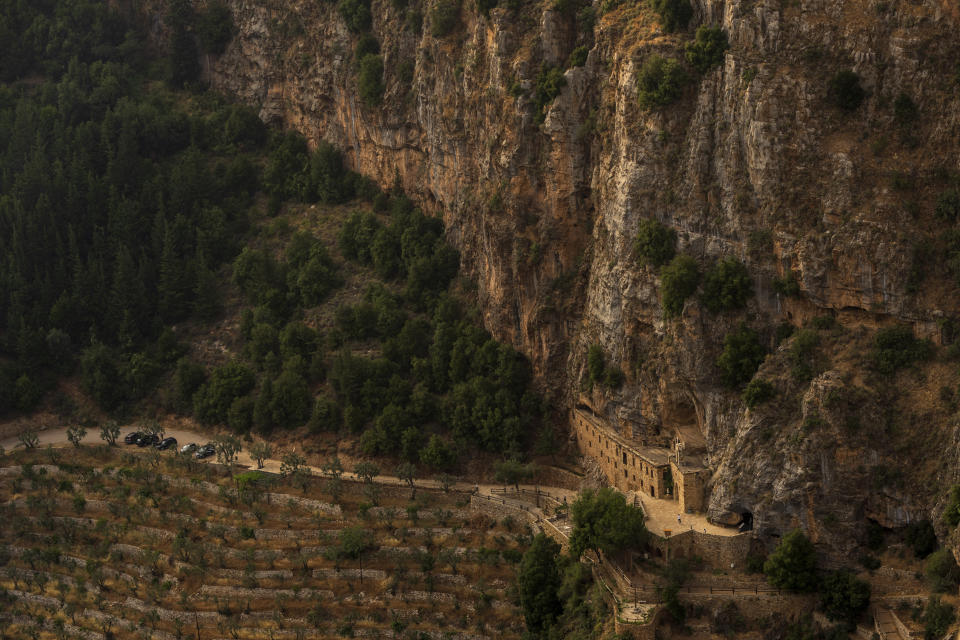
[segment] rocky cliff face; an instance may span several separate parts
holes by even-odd
[[[212,85],[262,107],[262,116],[342,147],[354,167],[387,185],[397,177],[422,206],[443,215],[468,273],[476,278],[488,328],[529,355],[546,388],[563,388],[567,406],[582,392],[587,348],[598,343],[627,376],[623,386],[583,396],[615,424],[644,441],[668,440],[675,428],[694,423],[706,442],[706,459],[712,469],[710,515],[750,510],[762,532],[775,533],[798,525],[839,548],[854,545],[868,517],[890,527],[935,514],[934,505],[957,475],[954,426],[936,390],[957,385],[955,365],[929,364],[891,380],[863,374],[873,328],[900,320],[940,342],[943,319],[957,312],[957,288],[923,238],[935,240],[949,224],[933,216],[934,202],[960,168],[960,94],[957,77],[959,11],[947,0],[868,2],[864,0],[771,2],[747,0],[695,2],[692,24],[719,24],[726,30],[731,46],[721,66],[694,78],[676,104],[650,112],[638,107],[636,73],[652,53],[681,58],[693,31],[665,35],[652,11],[635,1],[597,3],[595,27],[584,31],[550,1],[492,10],[487,20],[464,2],[458,27],[443,39],[405,26],[407,15],[385,0],[374,0],[371,15],[386,67],[384,106],[370,109],[357,96],[353,37],[332,3],[311,0],[230,0],[238,32],[224,56],[208,61]],[[634,259],[632,245],[640,219],[653,217],[678,231],[678,247],[706,266],[721,256],[735,256],[749,266],[755,293],[745,311],[711,315],[691,298],[681,319],[665,319],[659,302],[660,276]],[[725,334],[744,320],[760,331],[772,353],[759,372],[778,387],[777,399],[751,412],[720,383],[715,363]],[[812,380],[798,380],[790,374],[789,340],[775,349],[775,326],[833,315],[841,327],[821,332],[820,363]],[[531,99],[541,65],[561,67],[578,44],[590,49],[585,65],[565,70],[566,83],[539,125]],[[868,96],[851,114],[835,108],[825,98],[830,78],[842,68],[858,72]],[[795,273],[802,293],[790,299],[776,295],[771,282],[789,272]],[[916,104],[915,118],[895,117],[901,94]],[[431,2],[407,8],[429,16]]]

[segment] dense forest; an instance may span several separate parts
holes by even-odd
[[[198,82],[198,52],[220,53],[233,32],[229,10],[215,1],[196,13],[186,1],[171,2],[166,19],[170,45],[163,55],[151,56],[139,30],[98,1],[4,3],[0,20],[0,224],[0,298],[5,312],[0,318],[0,412],[29,412],[64,394],[52,393],[61,379],[78,378],[84,391],[105,411],[125,418],[166,408],[242,433],[308,425],[314,431],[344,429],[359,436],[364,452],[397,456],[441,470],[452,468],[465,447],[521,457],[540,410],[527,363],[514,350],[493,340],[476,322],[475,314],[450,292],[460,266],[457,254],[445,241],[442,221],[422,213],[396,188],[386,191],[346,168],[339,151],[323,143],[313,151],[301,135],[266,128],[255,111],[210,93]],[[245,347],[231,361],[215,366],[192,357],[175,328],[184,323],[210,327],[224,316],[224,296],[238,289],[244,301],[239,322]],[[270,218],[301,203],[352,204],[334,246],[304,230],[269,235]],[[307,311],[328,305],[348,273],[369,273],[361,300],[330,309],[331,326],[311,326]]]

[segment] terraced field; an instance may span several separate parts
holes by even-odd
[[[219,466],[197,463],[174,455],[155,457],[100,446],[56,451],[23,451],[0,458],[0,588],[0,623],[4,638],[226,638],[241,639],[320,638],[518,638],[524,629],[514,590],[516,564],[531,538],[527,525],[507,519],[501,522],[469,510],[467,494],[417,489],[382,487],[374,491],[358,483],[344,482],[338,503],[333,502],[321,479],[312,479],[303,490],[292,488],[276,476],[261,476],[254,481],[239,479]]]

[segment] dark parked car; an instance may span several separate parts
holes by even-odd
[[[177,440],[172,437],[166,437],[154,446],[159,450],[165,450],[169,448],[177,446]]]
[[[126,435],[124,439],[125,444],[137,444],[140,437],[145,435],[139,432],[131,432]]]
[[[213,444],[206,444],[198,449],[195,454],[195,459],[203,459],[214,455],[216,451]]]
[[[159,441],[159,437],[155,434],[143,434],[137,441],[137,447],[144,447],[157,444]]]

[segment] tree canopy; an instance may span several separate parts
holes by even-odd
[[[770,583],[775,586],[796,592],[811,592],[816,590],[819,584],[819,578],[816,555],[813,545],[800,529],[795,529],[783,537],[775,550],[768,558],[764,564],[764,571]]]
[[[642,546],[645,542],[647,533],[642,511],[626,503],[625,497],[620,492],[607,487],[596,490],[586,489],[573,503],[571,508],[574,530],[570,538],[570,547],[573,554],[578,556],[588,549],[609,554],[618,552],[627,548]]]

